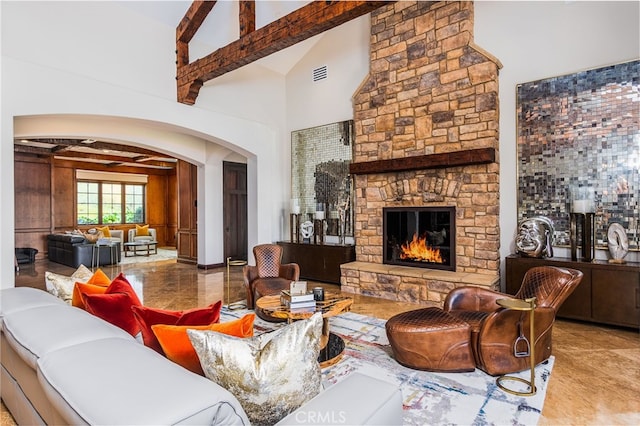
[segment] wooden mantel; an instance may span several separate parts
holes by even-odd
[[[395,172],[428,169],[462,166],[493,163],[496,159],[496,155],[495,148],[479,148],[452,152],[433,154],[393,159],[351,163],[350,166],[350,174],[355,175]]]

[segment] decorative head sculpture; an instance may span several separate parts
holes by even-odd
[[[541,258],[548,257],[553,257],[552,239],[554,232],[553,222],[548,218],[543,216],[539,216],[527,219],[524,219],[519,223],[518,232],[515,243],[517,252],[525,256]]]

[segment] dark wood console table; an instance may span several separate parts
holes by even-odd
[[[515,294],[519,289],[526,271],[535,266],[548,265],[576,269],[582,271],[584,275],[580,284],[563,304],[558,313],[559,317],[634,328],[640,327],[640,263],[634,262],[628,262],[624,264],[614,264],[598,260],[590,262],[578,261],[572,261],[567,258],[551,258],[543,259],[524,257],[517,255],[506,256],[506,293]]]
[[[278,242],[277,244],[283,247],[283,263],[297,263],[300,268],[300,277],[306,279],[337,284],[340,284],[340,280],[341,274],[340,265],[344,263],[355,261],[355,246],[351,245],[329,244],[330,243],[318,244],[304,243]]]

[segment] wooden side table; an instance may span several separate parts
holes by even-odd
[[[522,378],[513,376],[503,375],[497,378],[496,383],[501,389],[509,393],[521,396],[531,396],[536,394],[537,390],[535,386],[535,345],[534,310],[536,306],[535,302],[536,298],[534,297],[523,300],[519,299],[500,299],[496,300],[497,304],[507,309],[522,311],[528,311],[530,319],[529,341],[530,375],[530,380],[528,381]],[[514,381],[526,384],[529,388],[529,392],[522,392],[513,390],[509,388],[502,382],[507,381]]]
[[[329,325],[329,318],[350,310],[353,303],[353,298],[339,295],[338,293],[330,292],[325,292],[325,297],[323,301],[316,301],[316,309],[311,311],[293,312],[287,307],[281,304],[280,299],[280,294],[264,296],[256,301],[256,310],[260,309],[267,314],[275,318],[286,319],[289,323],[296,320],[307,319],[317,312],[321,312],[323,319],[323,326],[320,344],[321,350],[318,360],[321,368],[325,368],[336,363],[341,359],[345,346],[344,340],[339,336],[330,332]]]

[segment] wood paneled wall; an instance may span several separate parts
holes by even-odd
[[[175,236],[177,227],[177,182],[175,169],[171,171],[130,167],[108,167],[97,164],[78,163],[54,160],[23,154],[15,154],[14,161],[15,207],[15,247],[32,247],[40,250],[36,258],[45,258],[47,249],[46,236],[51,233],[62,232],[79,228],[86,231],[90,226],[78,226],[75,221],[76,217],[76,169],[148,174],[147,195],[147,221],[150,227],[157,229],[159,245],[164,246],[176,246]],[[113,229],[123,229],[125,234],[134,225],[114,225]]]
[[[15,235],[15,247],[31,247],[39,250],[37,257],[42,258],[46,248],[46,236],[50,231],[52,223],[52,179],[51,166],[48,160],[36,157],[16,159],[15,168]]]

